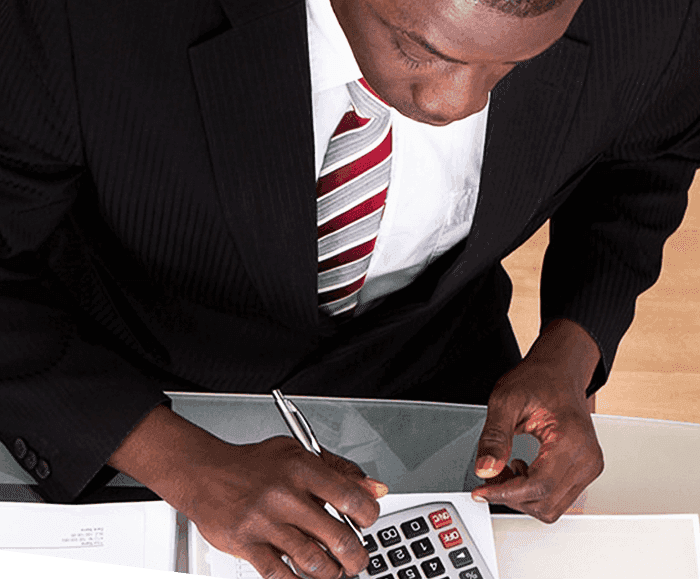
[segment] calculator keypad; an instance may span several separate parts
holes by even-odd
[[[436,578],[440,577],[461,578],[493,578],[455,507],[450,502],[435,502],[407,509],[380,517],[373,526],[364,530],[370,561],[369,567],[360,574],[358,578]]]

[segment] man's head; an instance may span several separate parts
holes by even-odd
[[[405,115],[418,121],[436,125],[444,125],[477,112],[486,105],[489,91],[520,61],[528,60],[544,51],[562,36],[583,0],[330,0],[366,80],[382,98]]]

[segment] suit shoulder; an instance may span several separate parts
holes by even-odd
[[[661,73],[673,57],[674,53],[689,27],[696,26],[695,22],[700,0],[620,0],[613,2],[606,0],[584,0],[566,34],[582,41],[590,46],[601,65],[614,68],[619,76],[631,75],[652,78]]]

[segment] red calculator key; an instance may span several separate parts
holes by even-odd
[[[452,529],[439,533],[439,536],[444,548],[448,549],[461,544],[462,540],[461,536],[457,528],[452,528]]]
[[[429,514],[429,518],[435,530],[452,524],[452,519],[447,509],[443,509],[436,511]]]

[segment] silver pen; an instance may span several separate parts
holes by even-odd
[[[276,405],[289,429],[297,440],[303,445],[306,450],[317,456],[321,457],[321,448],[313,432],[309,423],[295,404],[284,396],[278,388],[272,391]],[[359,529],[346,514],[339,514],[347,525],[351,528],[358,538],[363,546],[368,545]],[[338,512],[333,508],[336,513]]]

